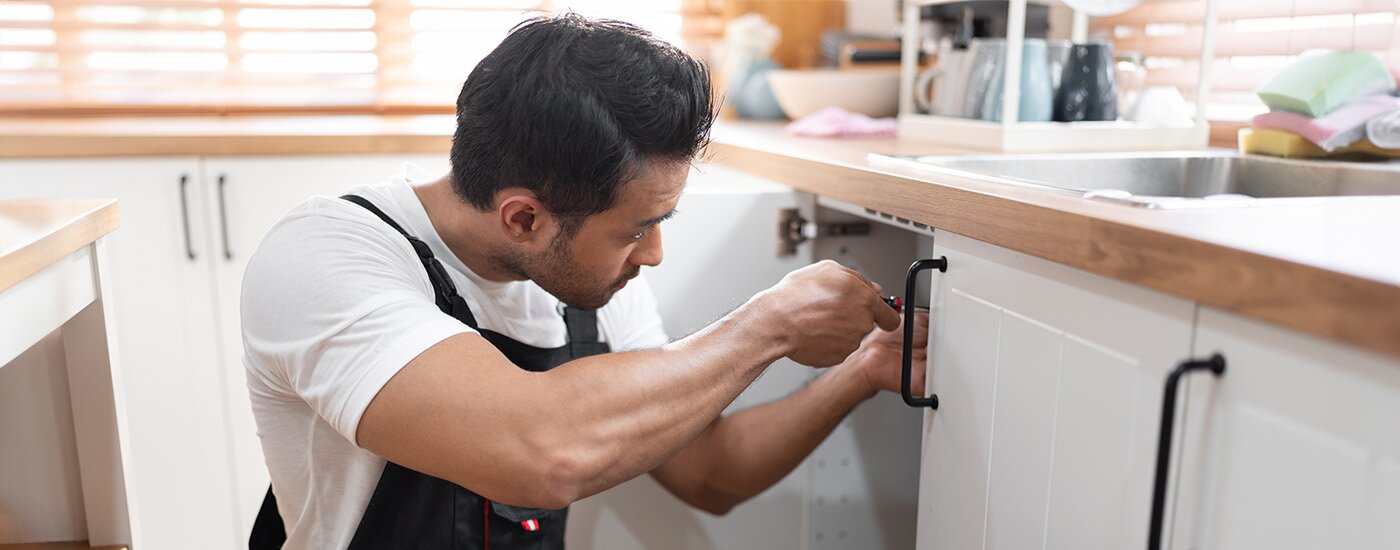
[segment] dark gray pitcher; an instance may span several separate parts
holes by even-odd
[[[1117,119],[1117,89],[1115,81],[1112,48],[1111,44],[1102,42],[1075,44],[1070,49],[1053,103],[1053,120],[1061,122],[1092,121],[1112,121]]]

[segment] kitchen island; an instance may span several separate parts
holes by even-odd
[[[53,548],[126,547],[138,537],[131,521],[135,514],[130,502],[129,451],[121,378],[109,333],[112,322],[103,238],[119,225],[116,201],[101,199],[0,199],[0,462],[6,464],[0,480],[0,548]],[[51,543],[57,540],[82,542]]]

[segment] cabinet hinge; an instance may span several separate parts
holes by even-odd
[[[787,208],[780,211],[778,227],[778,255],[783,256],[796,254],[798,245],[819,236],[861,236],[870,234],[872,228],[868,222],[858,222],[826,223],[818,224],[805,219],[797,208]]]

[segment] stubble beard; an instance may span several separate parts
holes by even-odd
[[[614,293],[611,287],[621,280],[609,281],[607,288],[599,288],[582,269],[569,248],[571,240],[561,236],[555,238],[544,253],[534,256],[525,255],[516,250],[505,249],[500,255],[502,266],[515,276],[533,281],[543,289],[569,306],[577,309],[592,310],[606,305]]]

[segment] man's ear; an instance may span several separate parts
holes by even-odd
[[[497,211],[503,234],[513,242],[526,243],[539,238],[549,217],[543,205],[531,191],[520,189],[507,189],[498,194],[498,206]]]

